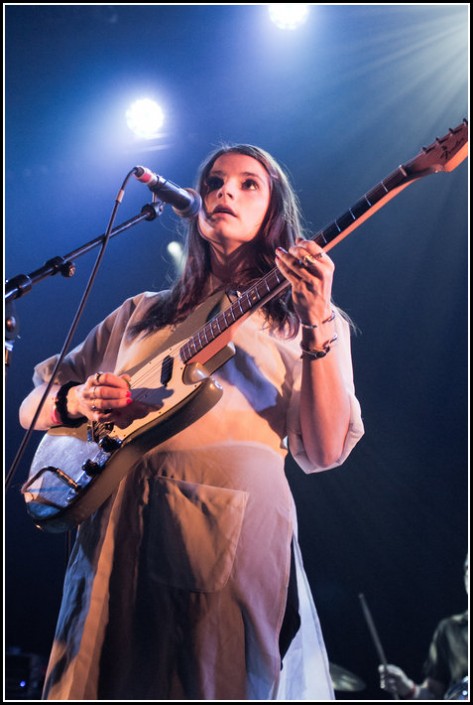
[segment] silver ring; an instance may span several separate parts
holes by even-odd
[[[91,408],[91,410],[95,412],[96,411],[98,411],[98,406],[97,408],[94,404]]]
[[[95,373],[95,380],[97,384],[100,384],[100,378],[102,374],[105,374],[101,371],[99,371]]]

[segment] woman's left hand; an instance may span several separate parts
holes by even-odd
[[[292,288],[292,296],[295,312],[301,322],[310,325],[317,325],[331,316],[332,311],[331,296],[334,268],[334,263],[321,247],[314,242],[309,240],[298,239],[295,245],[287,251],[282,248],[276,248],[276,266],[290,283]]]

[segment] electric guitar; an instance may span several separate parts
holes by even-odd
[[[123,478],[139,464],[144,453],[186,428],[212,408],[222,396],[222,388],[210,375],[235,354],[232,338],[235,330],[249,315],[291,286],[276,267],[238,297],[236,301],[226,308],[221,305],[222,293],[210,298],[173,332],[161,349],[131,376],[132,398],[149,405],[151,410],[147,415],[122,428],[108,424],[86,423],[76,428],[59,426],[51,428],[43,437],[34,456],[28,478],[22,489],[28,512],[38,527],[51,532],[61,532],[75,527],[94,512],[116,489]],[[466,158],[468,147],[468,125],[465,119],[461,124],[424,149],[412,160],[400,166],[366,194],[337,219],[312,237],[326,252],[333,247],[411,183],[429,174],[452,171]]]

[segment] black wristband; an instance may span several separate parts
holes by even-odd
[[[81,384],[81,382],[71,381],[61,386],[57,393],[55,400],[55,409],[62,425],[69,427],[77,427],[83,424],[86,419],[85,416],[74,418],[70,417],[67,410],[67,396],[70,389]]]

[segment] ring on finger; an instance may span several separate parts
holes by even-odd
[[[94,405],[91,408],[91,410],[95,412],[98,411],[98,407]]]
[[[323,257],[323,253],[320,252],[315,255],[308,254],[303,257],[302,262],[304,266],[308,267],[312,266],[316,264],[318,259],[320,259]]]
[[[100,384],[100,378],[104,373],[101,371],[99,371],[95,373],[95,382],[98,384]]]

